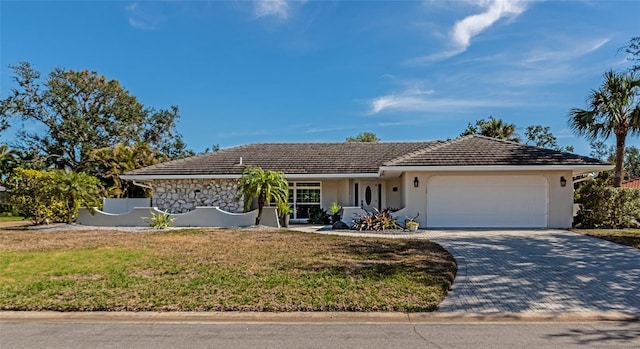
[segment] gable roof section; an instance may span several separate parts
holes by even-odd
[[[381,165],[386,162],[405,154],[433,147],[444,142],[440,141],[426,142],[332,143],[272,143],[252,144],[230,148],[197,156],[171,161],[127,172],[126,176],[175,176],[179,175],[206,176],[240,175],[244,166],[259,166],[266,170],[282,171],[288,174],[316,175],[367,174],[377,175]]]
[[[574,174],[606,170],[611,168],[610,164],[592,158],[505,141],[481,136],[473,135],[447,141],[414,142],[344,143],[270,143],[252,144],[230,148],[211,153],[167,162],[131,171],[122,176],[123,179],[149,180],[163,178],[206,178],[221,177],[238,178],[245,166],[259,166],[266,170],[282,171],[289,177],[314,177],[377,177],[386,171],[459,169],[464,170],[482,169],[487,170],[504,168],[515,169],[572,169]]]
[[[540,148],[523,144],[476,135],[472,135],[444,142],[437,146],[423,149],[397,158],[387,162],[383,165],[388,167],[399,166],[483,166],[567,166],[610,165],[599,160],[570,153]]]

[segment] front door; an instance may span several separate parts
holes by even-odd
[[[382,192],[382,186],[381,182],[375,181],[360,181],[359,186],[359,190],[360,206],[365,209],[370,210],[373,208],[380,210],[382,209],[382,204],[381,200]]]

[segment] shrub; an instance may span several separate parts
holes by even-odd
[[[381,231],[391,229],[402,229],[402,227],[398,225],[397,221],[391,216],[391,212],[387,210],[380,211],[374,208],[374,211],[363,215],[357,214],[353,222],[353,229],[361,231]]]
[[[157,229],[164,229],[170,226],[175,219],[175,217],[172,217],[171,214],[166,211],[161,212],[157,214],[150,210],[151,217],[145,219],[149,224],[150,227]]]
[[[330,211],[331,215],[335,215],[339,213],[342,208],[337,202],[333,202],[329,208],[329,213]]]
[[[585,228],[626,228],[632,226],[640,215],[640,189],[622,188],[616,188],[604,186],[597,182],[590,182],[583,186],[578,190],[576,203],[581,204],[581,208],[574,220],[574,224],[580,224]]]
[[[12,188],[9,203],[16,209],[26,218],[31,220],[36,224],[64,221],[68,215],[65,203],[62,199],[55,194],[54,176],[52,172],[47,172],[30,169],[16,168],[8,180]]]
[[[308,223],[311,224],[328,224],[330,223],[330,219],[328,214],[327,211],[319,207],[313,207],[309,208],[309,214]]]
[[[99,202],[101,191],[98,179],[83,173],[67,172],[63,170],[57,170],[48,172],[21,168],[16,168],[8,181],[12,188],[9,203],[27,219],[31,220],[36,224],[55,222],[70,222],[77,217],[78,208],[83,205],[89,207],[96,206]]]

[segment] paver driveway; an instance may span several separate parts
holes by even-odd
[[[458,263],[458,272],[452,289],[438,311],[448,312],[452,311],[486,313],[519,312],[601,312],[614,311],[640,315],[640,250],[561,230],[523,230],[519,231],[428,231],[424,236],[440,244],[453,254]]]

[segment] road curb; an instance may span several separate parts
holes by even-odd
[[[254,312],[58,312],[48,311],[38,312],[0,311],[0,322],[111,322],[134,323],[361,323],[365,324],[378,323],[404,323],[411,324],[430,323],[529,322],[590,322],[613,321],[640,321],[640,314],[634,314],[619,312],[583,312],[561,313],[538,312],[516,313],[472,313],[454,312],[442,313],[438,312],[428,313],[368,312],[359,313],[355,312],[296,312],[276,313]]]

